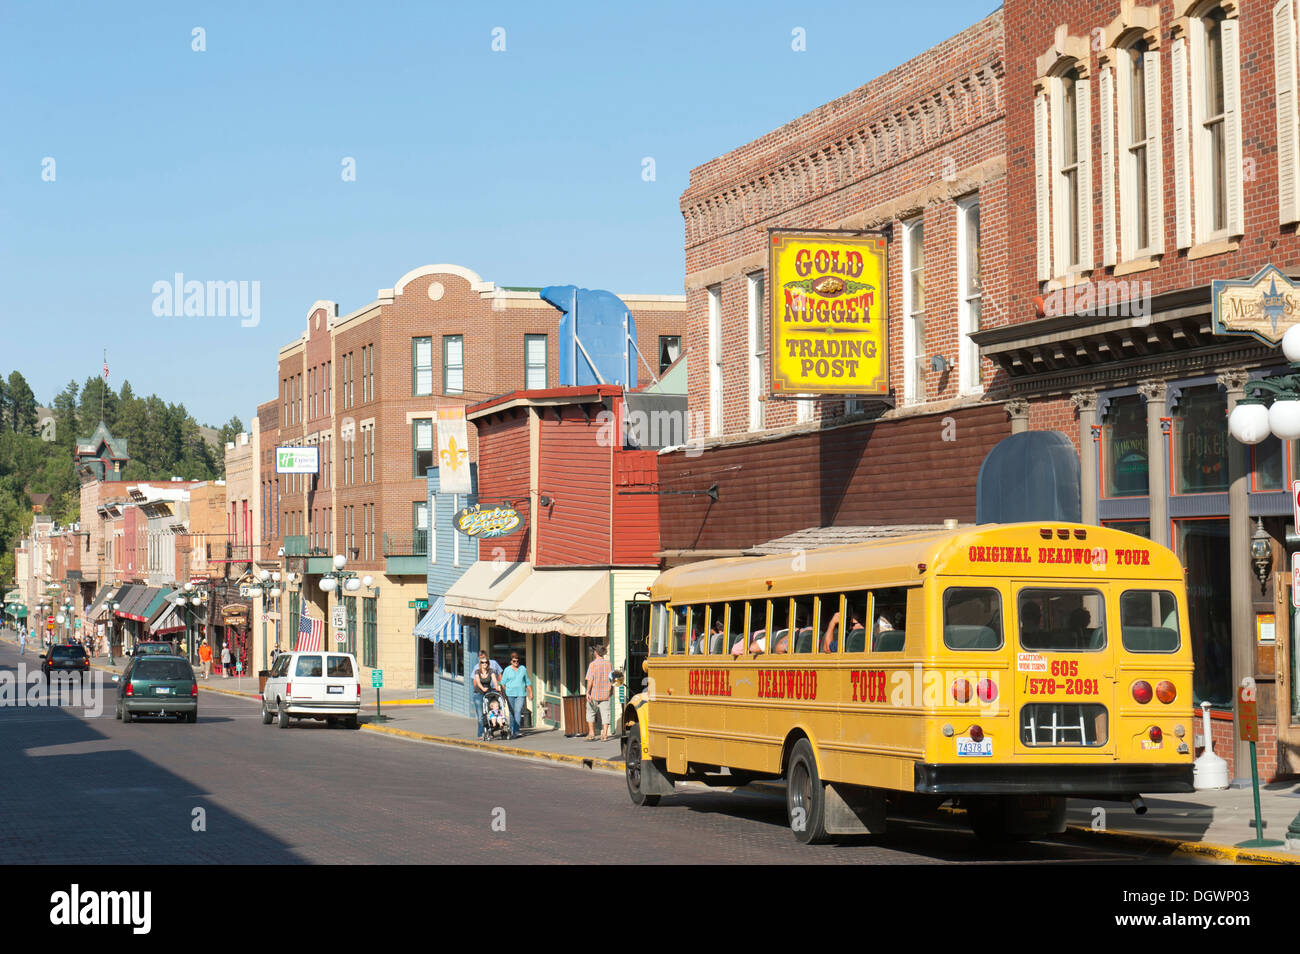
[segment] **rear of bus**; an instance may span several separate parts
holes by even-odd
[[[1064,796],[1127,800],[1144,793],[1192,791],[1192,663],[1183,570],[1171,551],[1140,537],[1100,527],[1053,523],[977,529],[958,535],[937,562],[928,599],[928,642],[943,670],[941,704],[929,711],[926,762],[916,767],[916,791],[957,796],[968,808],[976,827],[1013,828],[1019,816],[1049,819],[1041,830],[1059,830],[1064,818]]]

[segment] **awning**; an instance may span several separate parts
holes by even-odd
[[[557,632],[571,636],[603,637],[607,635],[609,606],[609,572],[602,570],[535,570],[528,579],[501,602],[497,609],[496,621],[498,625],[524,633]]]
[[[159,610],[154,613],[148,624],[148,631],[150,635],[164,635],[184,631],[186,626],[177,605],[165,599]]]
[[[498,604],[525,580],[533,570],[530,563],[501,563],[494,561],[477,561],[449,589],[444,598],[446,611],[461,615],[490,620],[495,619]]]
[[[89,607],[85,613],[85,618],[89,620],[96,619],[100,613],[104,610],[106,604],[111,601],[108,599],[115,589],[112,585],[107,585],[100,588]]]
[[[3,601],[5,604],[19,602],[21,599],[21,594],[19,590],[15,589],[5,594]]]
[[[28,614],[27,608],[23,603],[14,602],[6,605],[4,609],[4,614],[13,617],[17,619],[26,618]]]
[[[159,591],[158,588],[141,585],[132,585],[125,599],[119,599],[120,607],[116,612],[116,616],[140,622],[147,622],[147,616],[145,611]]]
[[[418,637],[429,639],[435,642],[457,642],[462,638],[459,617],[455,614],[446,611],[444,597],[438,597],[414,628],[414,634]]]

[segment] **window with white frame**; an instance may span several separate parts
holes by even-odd
[[[547,388],[547,335],[525,335],[525,388],[530,390]]]
[[[722,340],[721,317],[721,286],[712,286],[707,289],[708,313],[708,368],[709,398],[709,436],[715,436],[722,433]]]
[[[1300,88],[1300,47],[1297,42],[1297,0],[1279,0],[1273,9],[1275,92],[1275,107],[1277,134],[1279,225],[1300,221]]]
[[[912,403],[925,400],[925,260],[923,219],[919,217],[903,223],[904,325],[904,403]]]
[[[749,380],[748,395],[748,426],[751,431],[763,430],[764,424],[763,403],[762,398],[765,381],[763,371],[764,340],[763,327],[764,275],[761,271],[747,275],[748,326],[747,331],[748,373]]]
[[[1163,239],[1160,56],[1140,34],[1117,51],[1115,77],[1115,103],[1119,206],[1119,259],[1128,261],[1163,252]],[[1109,134],[1110,89],[1103,89],[1104,103],[1102,122]],[[1107,263],[1114,265],[1115,257],[1108,248]],[[1109,172],[1111,156],[1103,156]],[[1112,242],[1113,231],[1107,229],[1108,242]]]
[[[1170,50],[1174,145],[1175,220],[1178,248],[1215,241],[1244,233],[1242,167],[1239,28],[1237,20],[1218,5],[1204,4],[1193,8],[1184,34],[1174,38]]]
[[[443,337],[443,393],[450,395],[463,393],[464,387],[464,374],[463,335],[448,335]]]
[[[958,288],[959,352],[958,357],[959,385],[962,391],[972,391],[982,387],[983,381],[979,346],[969,336],[980,330],[982,301],[981,268],[980,207],[978,195],[961,201],[957,203],[958,235]]]
[[[1090,271],[1093,267],[1091,153],[1093,133],[1090,109],[1091,86],[1079,58],[1062,57],[1047,77],[1039,81],[1040,91],[1034,102],[1035,170],[1038,250],[1037,275],[1040,281],[1071,276]],[[1087,39],[1072,38],[1071,45],[1081,43],[1086,51]]]
[[[1053,186],[1056,227],[1054,250],[1058,273],[1067,274],[1085,270],[1091,263],[1086,261],[1085,251],[1091,195],[1088,165],[1088,152],[1091,140],[1087,106],[1088,86],[1076,67],[1067,71],[1053,83],[1052,121],[1054,161]]]
[[[432,396],[433,389],[432,337],[417,337],[412,339],[412,358],[413,364],[412,379],[414,396]]]

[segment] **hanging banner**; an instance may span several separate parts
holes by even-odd
[[[470,476],[470,466],[467,430],[464,407],[459,405],[437,407],[437,464],[439,471],[439,493],[469,494],[473,492]]]
[[[887,241],[883,236],[851,232],[807,230],[769,230],[770,343],[771,391],[777,397],[823,394],[888,395]]]

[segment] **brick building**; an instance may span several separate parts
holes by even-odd
[[[1260,684],[1263,775],[1300,770],[1300,700],[1295,691],[1295,637],[1284,570],[1297,543],[1286,486],[1295,473],[1295,447],[1272,438],[1250,448],[1230,438],[1225,421],[1249,382],[1285,364],[1275,345],[1292,314],[1254,338],[1215,320],[1213,280],[1247,281],[1271,264],[1281,295],[1295,294],[1288,277],[1300,273],[1297,116],[1297,10],[1291,0],[1263,3],[1205,0],[1070,0],[1052,5],[1010,0],[1003,7],[1008,40],[1006,60],[1007,222],[1014,224],[1007,244],[1005,321],[975,336],[997,369],[994,382],[1029,428],[1065,431],[1080,449],[1084,520],[1121,527],[1172,547],[1187,568],[1197,700],[1215,705],[1216,751],[1234,762],[1231,716],[1235,685],[1250,675]],[[1257,582],[1249,550],[1257,519],[1268,539],[1271,566]],[[1236,744],[1235,775],[1244,774],[1244,746]],[[1257,289],[1251,311],[1263,312],[1265,290]]]
[[[680,204],[685,224],[690,409],[696,446],[661,458],[660,477],[664,489],[704,489],[716,483],[719,497],[664,496],[661,502],[663,553],[669,561],[733,553],[796,530],[835,524],[908,524],[974,519],[976,473],[985,452],[1010,430],[1006,414],[988,389],[993,366],[981,357],[969,334],[1007,322],[1006,253],[1008,234],[1003,87],[1003,18],[999,10],[936,47],[859,88],[693,170]],[[888,236],[888,400],[769,400],[768,228],[875,230]]]
[[[332,302],[318,301],[308,311],[304,334],[278,353],[278,398],[258,407],[262,521],[256,570],[282,573],[282,593],[264,608],[268,619],[283,613],[279,644],[288,649],[304,602],[318,619],[340,598],[329,598],[319,585],[335,553],[345,555],[348,570],[369,581],[369,586],[342,596],[347,632],[357,634],[352,648],[366,667],[383,668],[388,685],[414,686],[417,678],[417,644],[412,632],[420,613],[413,605],[427,596],[428,468],[434,465],[436,407],[446,404],[471,404],[524,386],[545,387],[558,383],[560,311],[540,299],[538,289],[501,288],[459,265],[432,265],[410,271],[368,305],[343,316]],[[637,348],[651,360],[667,348],[675,352],[684,334],[684,304],[680,296],[621,295],[635,320]],[[309,445],[319,448],[319,476],[276,474],[273,455],[276,445]],[[254,604],[254,629],[259,630],[262,608]],[[470,436],[471,461],[478,448]]]

